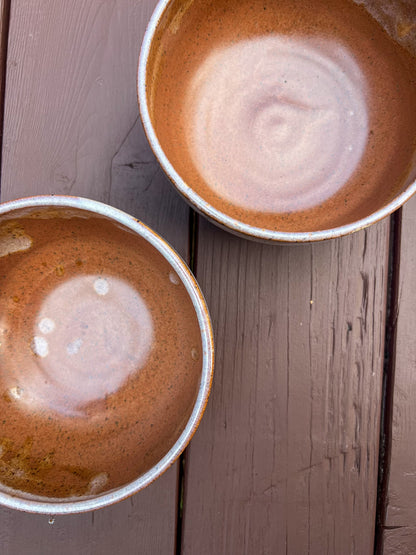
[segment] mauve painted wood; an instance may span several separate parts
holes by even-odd
[[[0,165],[1,163],[1,152],[2,136],[4,109],[5,74],[7,58],[8,31],[9,21],[10,0],[0,0]],[[1,190],[1,181],[0,183],[0,192]]]
[[[188,253],[188,208],[174,192],[160,170],[148,146],[139,122],[136,94],[136,72],[139,49],[144,30],[155,4],[154,0],[81,1],[75,0],[12,0],[7,73],[3,154],[2,200],[43,193],[75,194],[110,203],[142,219],[168,239],[186,260]],[[31,515],[4,509],[0,509],[0,551],[2,555],[111,554],[173,554],[175,550],[177,491],[177,464],[144,491],[117,505],[93,513],[57,518],[52,526],[46,516]]]
[[[217,356],[214,385],[207,411],[187,453],[183,545],[183,555],[206,555],[298,553],[350,555],[371,553],[373,548],[378,462],[379,426],[383,361],[387,258],[389,234],[389,220],[354,235],[322,244],[282,247],[261,245],[236,238],[201,220],[198,255],[197,277],[206,295],[214,323]]]
[[[416,551],[416,406],[416,343],[415,339],[416,319],[416,291],[415,287],[416,265],[416,197],[403,208],[402,219],[400,259],[399,282],[396,341],[395,374],[390,470],[389,483],[387,495],[387,510],[384,537],[384,555],[414,555]]]
[[[388,221],[344,239],[313,246],[269,247],[232,237],[201,219],[198,265],[198,277],[207,296],[215,322],[217,345],[217,362],[212,399],[187,455],[183,548],[184,554],[319,553],[371,553],[373,543],[381,376],[383,351]],[[150,151],[138,121],[135,79],[139,43],[156,0],[80,1],[12,0],[4,132],[2,200],[40,193],[79,194],[107,202],[135,214],[164,235],[186,258],[188,209],[170,187]],[[0,514],[0,551],[6,555],[141,553],[174,553],[177,465],[151,486],[128,501],[92,514],[58,518],[51,527],[47,518],[1,509]],[[406,530],[387,531],[386,547],[399,532],[405,543]],[[393,456],[391,489],[396,461]],[[405,224],[411,229],[411,211]],[[412,281],[408,277],[408,304]]]

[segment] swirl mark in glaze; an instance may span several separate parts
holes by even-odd
[[[197,70],[189,90],[186,101],[191,115],[188,123],[187,138],[194,162],[205,182],[219,195],[235,205],[248,209],[270,212],[281,212],[311,208],[328,199],[347,183],[359,165],[367,145],[369,129],[365,78],[353,57],[345,47],[328,39],[268,36],[243,41],[214,51]]]
[[[44,300],[34,323],[34,335],[31,346],[30,371],[24,367],[17,369],[12,379],[17,382],[22,393],[19,397],[20,402],[31,407],[47,407],[65,415],[82,416],[84,405],[102,399],[118,390],[128,378],[143,367],[149,356],[154,338],[152,315],[138,292],[130,284],[118,278],[86,275],[71,278],[58,286]]]

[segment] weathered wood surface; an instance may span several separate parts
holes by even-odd
[[[402,215],[401,244],[400,255],[399,281],[397,316],[394,397],[392,431],[392,443],[387,510],[384,538],[384,551],[386,555],[414,555],[416,551],[416,394],[416,342],[415,338],[416,322],[416,246],[415,242],[416,230],[416,198],[414,198],[403,208]]]
[[[8,33],[10,0],[0,0],[0,131],[3,126],[4,91],[5,85],[5,74],[7,54]],[[0,162],[1,160],[1,133],[0,135]]]
[[[188,248],[188,208],[172,190],[150,151],[138,120],[136,93],[136,69],[141,38],[156,1],[119,0],[110,2],[99,0],[84,2],[77,0],[13,0],[11,8],[3,148],[2,200],[44,193],[74,194],[108,202],[139,217],[169,239],[186,259]],[[177,491],[177,464],[158,481],[134,497],[115,506],[95,513],[56,518],[54,525],[48,525],[48,517],[24,514],[5,509],[0,509],[0,551],[1,555],[112,554],[174,554],[175,548]]]
[[[384,340],[384,318],[389,221],[350,237],[322,244],[293,247],[263,246],[235,238],[202,221],[200,231],[197,276],[206,295],[214,322],[217,354],[213,391],[204,419],[188,450],[186,472],[183,553],[187,555],[305,553],[318,554],[370,554],[373,549],[378,457],[379,423]]]
[[[212,395],[202,423],[186,454],[182,552],[187,555],[294,554],[368,554],[373,550],[377,474],[389,225],[388,220],[351,237],[317,245],[274,247],[248,242],[220,231],[201,218],[196,273],[210,305],[216,336],[216,369]],[[46,193],[76,194],[107,202],[136,215],[166,237],[187,260],[189,256],[188,208],[170,186],[152,155],[139,122],[136,95],[136,68],[140,41],[156,0],[11,0],[2,163],[1,200]],[[174,554],[178,497],[178,464],[150,487],[119,505],[90,514],[59,517],[49,526],[48,518],[0,509],[0,551],[1,555],[110,554]],[[415,553],[414,498],[414,453],[412,392],[415,352],[412,337],[415,296],[412,289],[416,255],[413,248],[415,201],[404,209],[401,278],[401,298],[398,324],[397,379],[389,506],[385,539],[386,553]]]

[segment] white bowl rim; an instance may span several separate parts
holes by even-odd
[[[163,169],[175,187],[187,201],[191,205],[200,213],[206,216],[219,226],[237,235],[270,243],[301,243],[319,241],[341,237],[363,229],[390,215],[404,204],[416,191],[416,180],[410,183],[403,191],[387,204],[366,217],[349,224],[323,230],[307,232],[290,232],[278,231],[254,226],[244,223],[215,208],[194,191],[181,177],[176,171],[163,150],[151,121],[147,103],[147,65],[152,42],[159,23],[167,7],[174,0],[159,0],[151,17],[144,36],[140,53],[137,75],[137,89],[140,113],[146,135],[153,151]]]
[[[184,430],[176,442],[161,460],[148,471],[133,481],[121,487],[94,497],[79,500],[75,498],[47,501],[47,498],[18,496],[19,492],[7,493],[0,491],[0,505],[28,512],[45,514],[53,516],[57,515],[78,513],[96,510],[118,502],[142,490],[168,469],[177,459],[190,441],[200,422],[207,403],[212,381],[214,358],[213,332],[209,312],[202,292],[191,271],[183,260],[165,240],[143,223],[119,209],[91,199],[58,195],[44,195],[14,200],[0,204],[0,216],[22,209],[50,207],[76,209],[89,212],[93,215],[104,216],[130,229],[146,240],[165,258],[175,271],[184,285],[194,306],[201,332],[203,355],[201,379],[197,398],[191,415]]]

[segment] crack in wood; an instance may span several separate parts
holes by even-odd
[[[396,330],[399,296],[400,264],[401,231],[402,219],[402,209],[400,209],[390,217],[390,240],[388,272],[386,318],[385,331],[385,344],[382,399],[380,425],[379,456],[379,466],[376,511],[374,551],[375,555],[382,555],[384,550],[384,533],[388,500],[388,489],[391,455],[392,429],[394,394],[395,370]]]
[[[7,64],[8,40],[9,32],[11,0],[3,0],[0,4],[1,8],[0,21],[0,95],[0,171],[0,194],[1,196],[2,174],[2,161],[3,147],[4,125],[5,96],[6,86]]]

